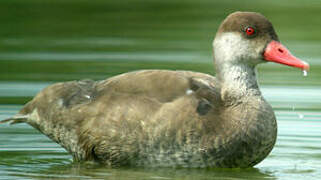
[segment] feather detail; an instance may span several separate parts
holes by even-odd
[[[9,123],[10,123],[10,125],[21,123],[26,123],[29,117],[29,115],[24,115],[18,114],[14,116],[7,119],[1,120],[0,119],[0,124]]]

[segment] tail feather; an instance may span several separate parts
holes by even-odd
[[[27,121],[29,117],[29,115],[24,115],[18,114],[14,116],[7,119],[1,120],[0,119],[0,124],[5,123],[10,123],[12,126],[12,124],[23,123],[27,122]]]

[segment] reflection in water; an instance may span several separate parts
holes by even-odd
[[[110,177],[116,177],[120,179],[136,179],[138,176],[142,179],[182,179],[191,180],[208,178],[213,179],[231,179],[235,178],[244,179],[271,178],[274,177],[267,172],[260,172],[260,170],[255,168],[243,169],[191,169],[159,168],[126,168],[112,169],[104,167],[98,166],[93,166],[75,165],[66,170],[66,174],[75,173],[82,176],[87,177],[103,178]]]
[[[87,163],[73,163],[60,160],[60,162],[54,163],[48,157],[48,161],[45,160],[34,162],[30,160],[25,164],[7,165],[8,169],[7,168],[8,175],[16,177],[31,178],[37,178],[41,179],[46,178],[70,178],[93,179],[168,179],[184,179],[188,180],[203,179],[231,179],[235,178],[242,179],[259,179],[263,178],[276,179],[271,172],[259,170],[258,168],[238,169],[202,169],[168,168],[119,168],[110,168],[96,164]],[[24,167],[28,166],[28,168]]]

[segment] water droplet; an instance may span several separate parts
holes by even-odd
[[[303,76],[307,76],[307,71],[305,70],[303,70]]]

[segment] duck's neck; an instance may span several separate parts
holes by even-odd
[[[231,101],[231,103],[241,101],[245,99],[243,98],[247,98],[255,96],[257,97],[261,97],[261,93],[259,89],[258,84],[256,77],[256,71],[255,66],[246,65],[242,64],[229,64],[228,63],[218,66],[216,66],[217,77],[221,84],[221,91],[222,99],[226,101]]]

